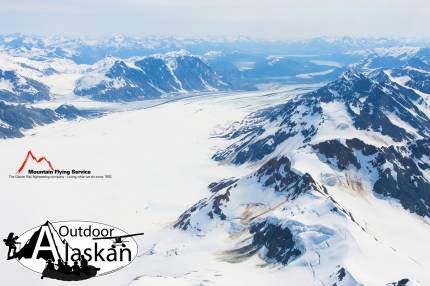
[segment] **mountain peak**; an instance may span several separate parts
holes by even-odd
[[[351,68],[342,73],[341,77],[340,77],[341,79],[349,81],[366,79],[366,76],[362,73],[355,69]]]
[[[180,49],[179,51],[175,51],[169,52],[164,55],[167,57],[181,57],[190,56],[192,55],[189,51],[184,49]]]

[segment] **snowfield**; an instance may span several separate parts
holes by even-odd
[[[2,199],[0,231],[4,239],[11,231],[18,235],[45,222],[78,220],[105,223],[131,233],[145,233],[135,238],[139,248],[138,257],[125,268],[111,274],[79,282],[83,285],[105,286],[178,285],[430,286],[430,48],[420,48],[407,41],[398,47],[384,40],[322,39],[316,41],[320,45],[341,43],[345,47],[329,55],[304,54],[250,55],[225,51],[216,41],[203,57],[177,49],[210,44],[203,39],[193,41],[156,38],[141,39],[118,36],[95,42],[57,38],[40,39],[18,35],[0,36],[0,138],[0,155],[0,182]],[[0,285],[58,285],[58,280],[40,279],[40,274],[25,269],[17,261],[7,260],[7,248],[2,246],[0,252]],[[98,178],[21,178],[15,176],[29,157],[25,170],[34,169],[45,173],[46,169],[88,171]],[[319,84],[285,84],[293,81]]]
[[[315,190],[290,199],[270,188],[262,188],[251,175],[258,171],[262,164],[245,164],[240,166],[216,162],[211,158],[215,153],[228,147],[233,142],[218,136],[251,112],[288,101],[316,86],[299,85],[273,92],[206,93],[174,100],[159,100],[126,104],[77,101],[80,108],[99,108],[111,112],[103,117],[89,120],[62,121],[26,131],[25,138],[0,140],[2,162],[0,168],[3,203],[0,214],[3,219],[0,228],[0,233],[23,232],[46,221],[77,220],[89,220],[114,225],[130,233],[145,232],[144,236],[138,237],[139,255],[132,264],[120,271],[80,283],[84,285],[284,285],[288,280],[293,285],[308,286],[321,285],[334,286],[378,286],[408,278],[410,285],[423,286],[430,285],[430,247],[428,243],[430,225],[428,220],[404,210],[396,200],[378,198],[370,190],[374,173],[359,174],[356,169],[336,170],[323,163],[309,147],[298,149],[292,148],[298,139],[279,146],[274,155],[289,155],[292,170],[302,176],[306,172],[316,179]],[[249,233],[239,226],[254,223],[255,217],[293,229],[298,250],[304,254],[284,265],[268,261],[264,249],[250,256],[233,255],[251,240]],[[184,231],[172,228],[183,212],[205,197],[212,197],[207,185],[231,177],[241,178],[227,205],[223,210],[233,223],[209,219],[207,212],[197,213],[193,218],[202,229],[198,231]],[[37,156],[46,156],[57,169],[87,169],[98,175],[112,175],[111,179],[12,179],[8,177],[16,172],[29,149]],[[341,106],[336,101],[322,105],[326,118],[312,144],[335,137],[343,138],[345,130],[352,128],[352,123]],[[58,285],[57,280],[39,280],[39,274],[24,270],[18,262],[1,259],[0,264],[2,285]],[[395,144],[387,137],[372,138],[372,132],[363,132],[354,134],[378,146]],[[272,122],[261,136],[267,136],[276,130],[276,122]],[[295,115],[296,119],[312,123],[315,118]],[[368,164],[367,157],[359,158],[362,165]],[[57,101],[36,105],[53,105],[61,103]],[[348,219],[348,212],[352,213],[355,221]],[[344,212],[333,212],[334,208],[342,208]],[[320,184],[328,188],[325,194]],[[1,247],[3,257],[6,249]],[[358,181],[363,176],[368,180]]]
[[[230,264],[218,261],[206,255],[221,246],[199,242],[189,250],[192,258],[174,255],[173,249],[179,247],[181,239],[190,247],[191,239],[185,234],[170,229],[172,224],[186,208],[208,193],[207,186],[212,182],[226,177],[241,176],[250,170],[217,163],[210,158],[216,150],[226,147],[227,142],[212,137],[234,121],[259,108],[285,101],[308,86],[293,86],[285,93],[276,93],[261,92],[202,95],[164,103],[159,101],[127,105],[111,104],[112,110],[119,111],[97,119],[60,122],[26,131],[25,138],[0,140],[2,162],[0,166],[2,199],[0,232],[4,235],[12,231],[20,233],[46,221],[77,220],[88,220],[115,225],[131,233],[146,232],[138,241],[142,258],[138,258],[128,267],[114,274],[80,283],[84,285],[128,285],[134,278],[143,275],[136,283],[168,285],[189,285],[215,279],[222,284],[249,268],[245,265],[239,267],[235,272]],[[25,157],[28,150],[32,150],[35,156],[46,156],[57,169],[89,169],[96,175],[112,175],[111,179],[88,180],[70,179],[63,180],[47,179],[10,179],[8,175],[14,175]],[[15,275],[0,275],[0,285],[58,285],[57,280],[39,280],[39,274],[25,270],[18,262],[0,259],[0,273],[11,273]],[[160,243],[166,249],[166,255],[158,255],[149,263],[144,253],[150,252],[152,245]],[[254,273],[262,280],[275,278],[263,269]],[[6,256],[6,248],[1,247],[1,255]],[[191,276],[185,272],[195,270]],[[184,259],[190,260],[184,265]]]

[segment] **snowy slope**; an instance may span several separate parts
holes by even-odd
[[[82,96],[99,101],[133,101],[141,99],[150,99],[163,97],[173,93],[184,93],[207,91],[227,90],[231,89],[229,84],[224,82],[213,70],[199,58],[181,49],[181,51],[136,58],[121,59],[113,57],[106,57],[92,65],[77,64],[71,60],[53,57],[45,59],[35,59],[19,56],[12,56],[6,53],[0,53],[0,99],[11,101],[32,102],[51,99],[61,101],[65,103],[82,100]],[[75,97],[81,95],[81,99]]]
[[[396,46],[398,47],[382,48],[378,48],[371,50],[367,51],[364,59],[360,62],[356,64],[356,66],[365,69],[385,69],[406,67],[410,67],[420,69],[426,69],[430,68],[430,50],[428,47],[418,48],[420,47],[402,46]]]
[[[0,101],[0,139],[23,137],[25,132],[35,127],[53,123],[60,120],[72,120],[80,118],[91,118],[100,116],[104,113],[94,110],[80,110],[71,105],[62,104],[54,109],[29,107],[30,106],[8,104]]]
[[[3,199],[8,202],[0,211],[2,232],[22,231],[48,220],[86,219],[112,224],[130,232],[146,232],[139,240],[140,255],[130,266],[117,273],[82,283],[88,285],[285,285],[286,281],[312,286],[430,285],[430,248],[428,241],[430,230],[430,95],[428,91],[428,54],[426,49],[408,48],[375,49],[370,55],[370,59],[356,66],[366,72],[348,71],[331,83],[310,92],[308,86],[292,86],[281,92],[216,92],[230,88],[203,60],[184,51],[130,58],[104,57],[94,64],[78,64],[70,59],[84,56],[82,46],[105,51],[134,49],[141,45],[151,49],[160,45],[173,50],[180,41],[162,42],[115,37],[97,43],[58,38],[42,39],[20,36],[0,37],[4,50],[0,58],[0,68],[14,72],[17,78],[32,79],[50,90],[52,101],[32,105],[51,109],[0,103],[0,137],[25,137],[0,141]],[[96,181],[15,180],[10,178],[29,149],[39,155],[46,155],[58,168],[87,168],[98,174],[112,174],[113,179]],[[1,260],[0,273],[14,273],[0,276],[0,285],[42,285],[38,275],[21,269],[21,265]],[[109,112],[121,111],[90,120],[94,114],[80,111],[69,105],[58,105],[65,102],[75,102],[86,109],[97,107]],[[367,46],[367,42],[333,39],[333,46]],[[16,85],[10,76],[0,82],[0,90],[15,91]],[[195,92],[193,97],[178,96],[176,100],[164,99],[169,93]],[[313,40],[323,45],[330,39]],[[153,98],[146,102],[123,102]],[[278,58],[267,59],[275,65]],[[306,41],[299,45],[314,45]],[[49,280],[42,283],[57,284]]]
[[[145,236],[138,242],[142,254],[130,266],[117,273],[81,283],[88,285],[190,285],[202,284],[227,285],[258,285],[264,283],[283,286],[286,281],[300,281],[301,285],[384,285],[408,280],[409,285],[428,285],[430,279],[426,271],[429,263],[427,240],[430,229],[425,218],[404,210],[399,201],[373,191],[372,182],[377,176],[377,168],[370,168],[374,154],[366,153],[375,151],[387,157],[384,168],[394,170],[397,159],[386,153],[389,146],[409,146],[404,142],[421,140],[427,132],[424,115],[415,117],[416,126],[406,128],[401,140],[391,133],[381,134],[386,126],[361,131],[354,123],[358,111],[368,104],[377,104],[369,98],[368,86],[362,87],[363,97],[348,92],[343,98],[333,88],[357,88],[350,80],[370,82],[375,90],[390,90],[399,105],[391,111],[404,126],[414,121],[401,119],[404,112],[417,112],[394,84],[375,84],[375,80],[350,72],[327,88],[295,98],[298,90],[275,93],[210,94],[176,101],[146,109],[112,114],[98,119],[56,123],[27,132],[28,137],[0,142],[4,160],[1,170],[4,174],[13,173],[28,149],[48,157],[58,168],[89,168],[98,173],[111,173],[114,179],[98,181],[14,181],[4,177],[1,182],[9,191],[3,195],[10,204],[1,210],[1,217],[9,218],[1,226],[3,232],[33,226],[45,220],[87,219],[113,224],[131,232],[145,231]],[[238,152],[228,147],[235,141],[246,138],[247,131],[259,135],[245,146],[273,134],[287,122],[296,122],[287,129],[301,126],[310,131],[296,134],[282,143],[272,141],[276,148],[255,161],[238,166],[218,163],[210,158],[218,150],[233,150],[227,160],[232,160]],[[22,270],[20,265],[1,260],[1,269],[18,275],[1,276],[2,282],[14,285],[38,285],[41,281],[37,274]],[[51,205],[32,204],[32,216],[14,211],[22,196],[28,196],[28,201],[37,202],[50,198]],[[330,149],[320,144],[335,139],[353,154],[338,152],[331,156]],[[360,151],[350,141],[354,136],[373,147]],[[320,110],[303,104],[315,97],[321,97]],[[279,103],[291,104],[284,121],[269,118],[285,115]],[[426,154],[411,156],[415,164],[427,160]],[[338,104],[324,104],[324,97],[336,96]],[[415,175],[415,181],[426,180],[428,174],[419,167],[424,176]],[[245,118],[244,123],[232,123],[257,110],[267,108]],[[223,135],[226,131],[238,134],[227,141]],[[28,189],[44,189],[44,197]],[[204,197],[208,197],[182,214],[184,210]],[[351,111],[345,110],[345,98],[351,105]],[[64,197],[72,191],[74,195],[64,202]],[[319,126],[313,133],[311,125]],[[386,100],[378,108],[385,108]],[[53,285],[55,281],[42,281]],[[90,207],[97,202],[97,209]]]
[[[25,132],[26,138],[0,140],[2,161],[0,172],[5,175],[0,178],[3,198],[9,202],[0,209],[2,219],[1,232],[6,233],[10,231],[21,232],[48,219],[53,220],[83,219],[108,223],[120,227],[130,233],[144,231],[145,235],[138,240],[141,253],[150,251],[153,244],[168,238],[183,237],[168,227],[189,205],[200,198],[207,185],[228,175],[241,176],[248,171],[230,166],[220,167],[210,158],[215,149],[226,147],[224,140],[212,138],[215,132],[230,123],[263,106],[280,103],[300,91],[293,90],[285,94],[273,94],[264,92],[202,95],[138,110],[115,113],[91,120],[61,121]],[[70,180],[66,181],[40,180],[11,180],[6,174],[14,174],[30,148],[36,156],[47,156],[56,168],[90,169],[96,174],[112,174],[112,180]],[[81,283],[85,285],[128,285],[135,277],[145,274],[153,266],[158,273],[150,273],[154,280],[165,271],[170,271],[170,277],[181,272],[179,264],[163,255],[163,262],[149,262],[144,258],[140,264],[138,259],[128,267],[116,273]],[[14,261],[0,260],[0,274],[11,273],[13,275],[0,275],[0,284],[19,285],[58,285],[55,281],[41,280],[39,275],[25,269]],[[207,253],[199,252],[203,260],[192,262],[191,268],[202,266],[199,282],[208,279],[214,273],[204,271]],[[228,276],[233,280],[236,275],[227,271],[223,277]],[[187,277],[177,279],[165,278],[176,282]],[[195,251],[191,250],[190,255],[194,256]],[[261,273],[262,277],[271,276]],[[5,248],[1,247],[2,255]]]
[[[348,71],[337,80],[315,91],[296,98],[285,104],[255,112],[238,124],[233,124],[223,137],[234,142],[229,147],[216,153],[214,160],[259,168],[246,176],[235,177],[210,185],[211,195],[195,204],[180,216],[174,227],[194,235],[207,237],[210,241],[213,232],[223,231],[233,242],[222,251],[226,260],[232,262],[260,259],[258,265],[264,263],[282,268],[286,272],[300,273],[298,269],[307,269],[300,278],[304,285],[383,285],[407,278],[418,286],[430,284],[430,278],[424,269],[430,265],[429,248],[425,241],[429,234],[430,203],[429,134],[430,120],[417,104],[421,96],[389,80],[385,73],[368,77],[354,71]],[[346,279],[333,282],[337,275]]]
[[[21,76],[38,82],[45,86],[47,97],[42,99],[51,99],[55,100],[57,97],[64,98],[73,96],[73,90],[75,86],[75,82],[84,72],[88,67],[85,65],[79,65],[70,60],[57,58],[54,57],[46,59],[36,60],[30,58],[19,56],[12,56],[5,53],[0,53],[0,69],[11,71]]]
[[[183,93],[195,91],[208,91],[225,90],[229,89],[229,84],[223,82],[215,72],[198,57],[192,55],[185,51],[167,53],[164,55],[157,55],[140,58],[132,58],[127,61],[113,58],[106,58],[92,66],[89,72],[83,75],[77,82],[74,92],[80,96],[88,96],[93,99],[101,101],[131,101],[145,99],[159,98],[170,93],[180,92]]]
[[[42,100],[46,100],[50,99],[49,92],[49,88],[45,85],[37,81],[27,77],[21,75],[12,70],[4,70],[0,69],[0,100],[12,102],[34,102]]]
[[[264,41],[243,36],[233,37],[216,37],[182,38],[151,36],[135,36],[115,35],[102,38],[92,38],[84,37],[78,38],[59,36],[41,37],[19,34],[11,34],[7,35],[0,35],[0,49],[16,56],[23,56],[35,59],[44,59],[52,57],[71,59],[77,63],[92,64],[111,54],[123,58],[133,56],[139,56],[153,54],[157,52],[169,52],[183,48],[194,52],[207,52],[213,50],[219,50],[230,52],[240,50],[255,53],[264,53],[270,50],[277,54],[301,54],[314,55],[318,53],[325,54],[342,53],[354,51],[364,53],[367,49],[381,48],[386,49],[402,45],[413,46],[425,46],[429,44],[428,40],[376,38],[327,37],[278,41]]]

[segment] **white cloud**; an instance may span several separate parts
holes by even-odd
[[[2,20],[1,33],[18,32],[40,34],[76,34],[103,35],[118,33],[139,35],[154,34],[187,36],[210,35],[247,35],[256,37],[273,38],[308,37],[325,35],[330,36],[401,36],[430,37],[428,30],[430,23],[430,1],[425,0],[257,0],[107,0],[3,0],[1,4],[0,16]]]

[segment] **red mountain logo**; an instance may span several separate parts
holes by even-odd
[[[43,162],[47,163],[51,171],[54,171],[54,169],[51,162],[44,156],[38,158],[34,156],[31,150],[29,150],[26,156],[26,157],[17,172],[19,175],[25,167],[29,159],[31,159],[35,162],[39,164]]]

